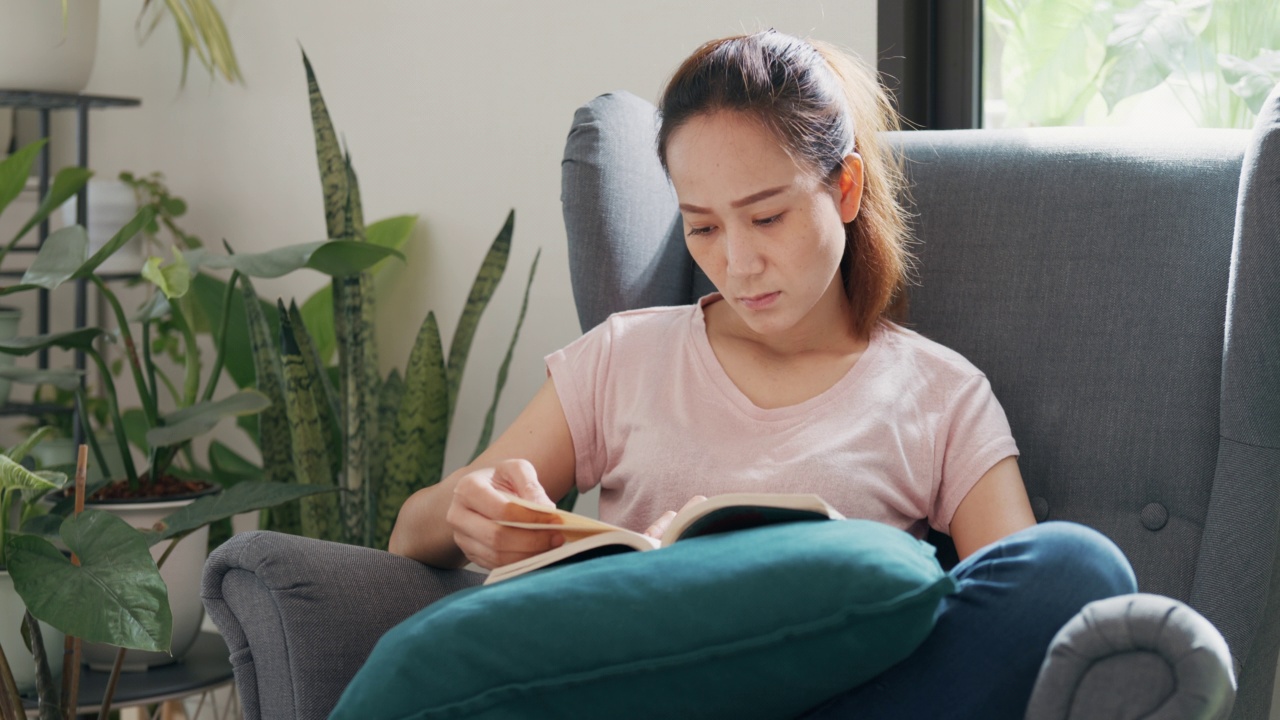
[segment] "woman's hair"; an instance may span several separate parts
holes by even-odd
[[[778,138],[783,148],[803,168],[811,170],[830,185],[838,181],[846,156],[855,151],[862,157],[864,186],[859,215],[846,226],[846,246],[840,269],[854,317],[854,331],[865,337],[882,317],[904,316],[909,265],[907,215],[897,199],[905,184],[901,160],[881,134],[899,127],[898,115],[872,70],[859,60],[827,44],[804,40],[771,30],[707,42],[685,60],[668,83],[661,100],[658,152],[665,169],[670,136],[692,118],[723,110],[742,112],[757,119]]]

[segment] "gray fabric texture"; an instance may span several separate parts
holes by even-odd
[[[693,281],[693,262],[684,249],[680,220],[676,212],[675,195],[656,155],[657,114],[653,105],[629,93],[617,92],[597,97],[576,112],[566,145],[562,166],[562,206],[568,236],[580,238],[625,238],[625,242],[571,242],[568,249],[572,277],[591,278],[590,282],[575,282],[573,288],[582,330],[587,331],[614,312],[634,308],[688,303]]]
[[[202,597],[206,608],[229,646],[245,720],[274,719],[320,720],[327,717],[351,678],[367,658],[377,640],[387,630],[440,597],[483,581],[483,575],[466,571],[441,571],[386,552],[269,532],[251,532],[234,536],[211,554],[205,566]]]
[[[1280,543],[1280,90],[1277,86],[1263,106],[1243,161],[1227,305],[1227,334],[1223,359],[1221,437],[1213,497],[1210,503],[1191,602],[1223,631],[1241,668],[1237,716],[1251,718],[1265,718],[1272,699],[1272,687],[1280,641],[1280,570],[1277,566]]]
[[[1136,594],[1092,602],[1056,634],[1029,704],[1027,720],[1223,720],[1229,716],[1235,694],[1228,646],[1209,622],[1188,606],[1170,598],[1148,594]]]

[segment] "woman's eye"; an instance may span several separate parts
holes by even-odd
[[[781,220],[782,212],[773,216],[768,217],[755,220],[754,223],[758,226],[768,226],[776,224]]]
[[[688,233],[688,236],[693,236],[706,235],[710,234],[712,227],[710,226],[705,226],[703,227],[691,227]]]

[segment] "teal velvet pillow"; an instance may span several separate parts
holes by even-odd
[[[933,557],[932,547],[895,528],[863,519],[791,523],[690,539],[660,550],[613,555],[538,571],[497,584],[467,589],[425,608],[384,635],[344,693],[331,719],[712,717],[775,718],[794,715],[868,679],[908,656],[931,631],[938,602],[955,587]]]

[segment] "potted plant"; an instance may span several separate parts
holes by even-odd
[[[139,526],[149,526],[178,507],[155,503],[189,503],[202,492],[217,492],[219,485],[197,469],[190,442],[227,417],[260,411],[270,401],[256,390],[242,390],[220,400],[213,399],[226,346],[220,341],[202,390],[202,364],[190,326],[176,301],[189,289],[191,269],[179,250],[173,263],[165,267],[159,258],[150,259],[141,274],[160,289],[133,317],[127,317],[115,292],[96,272],[101,263],[153,219],[153,210],[144,207],[105,247],[90,256],[85,229],[74,225],[51,234],[19,284],[0,289],[0,296],[40,288],[53,289],[70,279],[83,279],[95,285],[118,321],[114,332],[94,328],[0,341],[0,353],[24,355],[52,347],[82,352],[94,363],[103,386],[112,440],[123,461],[125,478],[90,490],[94,501],[119,502],[131,507],[113,506],[113,512],[152,513],[130,521]],[[203,564],[206,545],[197,532],[197,540],[185,544],[166,572],[175,606],[176,626],[173,657],[180,657],[197,636],[203,612],[198,596],[198,573]],[[181,328],[188,348],[184,374],[173,409],[161,413],[159,371],[149,350],[149,333],[160,318],[167,318]],[[331,273],[350,272],[350,263],[358,270],[387,253],[341,241],[300,246],[283,253],[291,269],[315,262]],[[124,349],[126,374],[143,406],[126,422],[111,373],[95,343],[114,340],[116,332]],[[136,666],[171,661],[170,655],[135,653],[130,662]],[[146,449],[146,464],[138,469],[127,446],[130,438]],[[92,648],[85,654],[93,666],[110,663],[110,652]],[[92,434],[85,434],[99,463],[106,467],[103,452]],[[180,579],[176,573],[187,571],[189,579]],[[279,267],[268,262],[266,272]]]
[[[0,3],[0,88],[77,94],[84,89],[92,72],[98,37],[99,0],[78,0],[74,3],[52,0]],[[139,42],[144,42],[166,16],[172,18],[179,34],[182,56],[182,81],[184,85],[192,53],[213,77],[220,75],[229,82],[241,82],[242,78],[224,21],[212,0],[183,0],[163,1],[143,0],[137,22]]]
[[[159,571],[181,540],[218,519],[300,495],[300,488],[247,482],[225,493],[197,501],[146,530],[136,529],[107,512],[83,508],[86,447],[82,446],[78,468],[74,511],[64,516],[46,511],[39,500],[67,484],[64,473],[30,471],[20,464],[26,453],[41,441],[48,430],[39,431],[0,457],[0,560],[21,602],[7,602],[4,607],[21,611],[22,638],[0,635],[0,718],[23,718],[18,677],[24,674],[35,679],[41,718],[75,717],[80,643],[62,641],[60,633],[118,648],[106,697],[101,699],[105,717],[127,648],[161,653],[170,649],[172,622],[167,587]],[[74,390],[79,384],[79,371],[50,371],[43,379]],[[60,664],[63,668],[61,690],[53,685]],[[5,632],[20,625],[4,617]],[[31,662],[24,662],[23,644],[30,648]],[[150,549],[166,548],[157,559]],[[70,650],[66,658],[59,649]]]
[[[250,282],[242,281],[258,388],[273,400],[258,418],[265,477],[272,480],[341,488],[339,495],[307,498],[297,508],[285,504],[269,512],[269,529],[385,549],[398,509],[413,491],[440,481],[446,443],[469,350],[481,316],[505,270],[514,226],[513,211],[493,242],[474,283],[446,357],[434,313],[429,312],[419,332],[403,376],[395,369],[384,379],[379,374],[373,321],[372,276],[367,272],[333,278],[326,317],[278,304],[279,331],[277,343]],[[304,53],[317,155],[325,201],[328,235],[366,240],[359,186],[349,153],[343,153],[310,62]],[[489,442],[497,405],[526,312],[538,256],[534,258],[516,326],[498,376],[496,390],[475,453],[479,454]],[[338,353],[335,383],[308,328],[334,328]],[[571,507],[573,496],[561,503]]]

